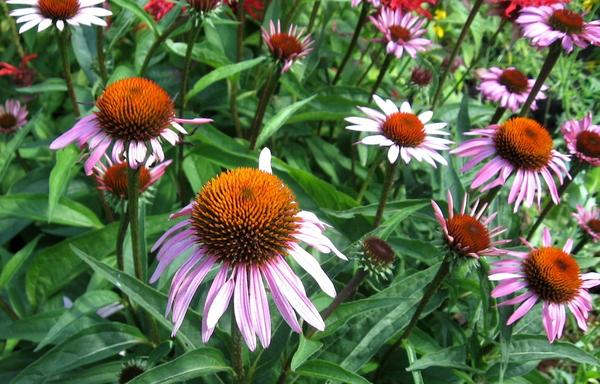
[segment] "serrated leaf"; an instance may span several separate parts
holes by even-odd
[[[76,165],[79,159],[80,155],[79,151],[73,146],[67,146],[67,147],[56,152],[56,163],[50,174],[49,181],[48,212],[48,221],[52,220],[53,213],[60,200],[64,195],[71,180],[78,168]]]
[[[339,382],[347,384],[368,384],[370,382],[358,374],[351,372],[330,361],[318,360],[312,360],[307,362],[297,369],[296,373],[302,376],[327,380],[332,380],[335,382]]]

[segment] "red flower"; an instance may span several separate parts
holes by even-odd
[[[0,76],[8,76],[13,77],[15,83],[19,86],[31,86],[35,78],[35,71],[29,68],[28,63],[33,59],[37,58],[37,54],[30,54],[24,56],[21,60],[18,68],[6,62],[0,62]]]
[[[151,0],[144,6],[144,10],[153,16],[156,21],[160,21],[174,6],[175,4],[167,0]]]
[[[431,19],[432,15],[426,8],[421,7],[427,3],[435,6],[438,0],[381,0],[381,5],[393,9],[401,9],[408,12],[416,12]]]
[[[521,8],[533,6],[537,7],[542,6],[546,6],[554,4],[567,3],[571,0],[487,0],[493,7],[493,13],[511,20],[515,18],[518,12]]]
[[[245,0],[243,6],[244,4],[244,9],[247,14],[253,19],[261,22],[264,16],[265,8],[264,0]],[[227,0],[226,3],[236,12],[238,1],[236,0]]]

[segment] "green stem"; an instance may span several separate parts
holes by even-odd
[[[431,103],[433,109],[435,109],[438,100],[441,95],[443,88],[444,83],[459,51],[461,45],[467,35],[471,25],[480,8],[483,3],[483,0],[476,0],[474,4],[462,29],[458,39],[453,49],[449,58],[448,65],[444,69],[439,79],[437,88]]]
[[[538,94],[544,83],[550,74],[561,54],[562,46],[560,41],[557,41],[551,45],[548,51],[548,54],[537,78],[532,89],[529,94],[527,99],[523,105],[521,110],[519,114],[521,116],[526,116],[528,113],[533,102]]]
[[[74,114],[78,117],[80,116],[80,111],[79,106],[77,102],[73,83],[71,75],[69,55],[68,52],[68,37],[69,29],[65,28],[62,32],[56,30],[57,37],[59,45],[59,50],[61,54],[61,58],[63,65],[63,69],[68,92],[69,97],[71,101]]]
[[[148,66],[154,54],[163,44],[172,33],[181,26],[187,22],[188,18],[186,17],[180,17],[171,24],[153,43],[148,51],[140,70],[140,76],[144,76],[148,68]]]
[[[356,200],[359,204],[361,204],[367,189],[378,167],[384,159],[385,153],[386,152],[380,151],[375,159],[371,165],[368,171],[366,178],[361,186],[357,195]]]
[[[396,161],[389,165],[384,186],[382,192],[374,222],[374,228],[377,228],[381,223],[387,200],[388,195],[393,184],[397,167],[400,159],[396,159]]]
[[[243,345],[242,336],[238,328],[233,316],[232,315],[231,324],[231,334],[232,342],[231,349],[232,353],[231,358],[233,365],[234,370],[236,374],[236,383],[242,384],[246,382],[243,360]]]
[[[117,236],[116,249],[116,253],[118,269],[123,272],[125,271],[124,264],[124,242],[126,235],[129,222],[129,217],[124,209],[121,213],[120,222]]]
[[[382,45],[381,45],[379,49],[372,57],[371,63],[369,65],[365,71],[360,77],[357,82],[357,85],[360,85],[364,80],[367,76],[371,69],[372,69],[376,62],[378,62],[380,56],[384,51],[386,46]]]
[[[128,166],[128,212],[130,224],[130,228],[133,262],[134,266],[135,276],[143,282],[143,270],[140,240],[139,206],[139,169],[133,169]]]
[[[103,85],[106,85],[108,81],[108,74],[106,66],[105,58],[104,45],[104,28],[99,25],[96,29],[96,47],[97,53],[98,67],[100,75]]]
[[[339,81],[344,70],[351,56],[354,51],[361,33],[362,29],[366,23],[369,9],[369,4],[367,1],[363,1],[361,11],[351,40],[347,50],[337,71],[332,83],[334,85]]]
[[[201,16],[196,16],[193,20],[192,29],[189,33],[186,50],[182,80],[180,95],[180,101],[179,116],[183,117],[186,107],[187,103],[187,99],[186,95],[188,90],[188,85],[191,66],[192,60],[192,54],[194,45],[199,35],[201,28],[202,20]]]
[[[243,57],[243,50],[244,28],[245,14],[242,0],[240,0],[237,5],[236,16],[238,24],[237,29],[236,52],[236,62],[241,62]],[[230,108],[235,127],[236,136],[241,138],[243,134],[242,131],[238,108],[237,107],[237,99],[238,87],[237,80],[233,79],[231,82],[230,93]]]
[[[276,88],[278,82],[281,75],[281,69],[279,65],[273,65],[270,70],[262,92],[252,124],[251,128],[250,149],[254,150],[256,145],[263,119],[267,108]]]
[[[313,29],[316,18],[317,17],[321,2],[320,0],[315,0],[313,6],[310,16],[309,23],[307,29],[307,33],[310,33]]]
[[[377,91],[383,80],[387,72],[394,57],[392,54],[387,54],[383,63],[380,70],[378,77],[371,90],[368,101],[370,101]]]
[[[493,116],[492,117],[490,122],[489,125],[497,124],[500,120],[504,114],[506,110],[507,109],[501,106],[498,106]]]
[[[584,236],[571,251],[571,255],[575,255],[586,245],[589,240],[589,236],[586,234],[584,234]]]
[[[10,11],[5,1],[4,0],[0,0],[0,6],[2,7],[3,13],[5,13],[8,20],[9,28],[11,33],[11,37],[14,45],[21,60],[25,57],[25,52],[21,43],[19,34],[15,23],[13,18],[9,16]]]

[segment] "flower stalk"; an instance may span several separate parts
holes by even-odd
[[[68,92],[69,97],[71,102],[74,114],[78,117],[80,116],[80,110],[77,101],[71,74],[70,65],[69,55],[68,50],[68,34],[70,29],[66,28],[61,32],[56,29],[57,38],[59,45],[59,49],[61,56],[61,60],[63,64],[63,69]]]
[[[369,3],[366,1],[362,2],[361,12],[358,19],[354,32],[347,50],[332,82],[332,85],[334,85],[339,81],[344,70],[351,56],[354,51],[356,46],[362,30],[367,20],[368,13],[369,9]]]
[[[263,119],[270,101],[274,93],[281,75],[281,70],[280,65],[274,63],[271,67],[263,88],[261,96],[259,100],[253,121],[251,126],[250,149],[254,151],[260,131]]]
[[[557,41],[552,44],[549,49],[548,54],[533,87],[519,114],[521,116],[525,116],[527,115],[534,100],[541,88],[553,69],[561,54],[562,48],[560,41]]]
[[[187,17],[181,17],[176,20],[166,29],[163,32],[153,43],[148,51],[140,70],[140,76],[143,77],[147,71],[150,61],[159,47],[161,47],[170,35],[177,29],[186,23],[188,19]]]
[[[121,213],[120,222],[117,237],[116,248],[117,266],[120,271],[125,271],[124,266],[124,241],[126,236],[127,230],[129,223],[129,217],[124,208]]]
[[[384,61],[382,65],[378,76],[372,88],[369,96],[369,100],[371,100],[373,96],[377,91],[383,80],[391,64],[394,57],[392,54],[387,54]]]
[[[315,0],[313,6],[310,16],[309,23],[307,29],[307,33],[311,33],[313,29],[316,18],[317,17],[321,2],[320,0]]]
[[[245,384],[246,380],[243,361],[243,345],[242,336],[239,330],[235,321],[232,315],[231,326],[231,333],[232,343],[231,348],[232,354],[231,358],[236,376],[236,383]]]
[[[579,240],[579,241],[576,245],[571,252],[572,255],[576,255],[578,252],[582,250],[584,246],[588,243],[589,239],[589,236],[585,235]]]
[[[398,165],[399,159],[397,159],[394,163],[390,164],[387,171],[385,183],[383,189],[379,203],[374,222],[373,226],[376,228],[380,225],[382,220],[388,196],[394,181],[396,170]]]
[[[128,166],[128,212],[130,227],[133,260],[135,275],[139,280],[144,281],[142,260],[140,238],[139,207],[139,169],[133,169]]]
[[[10,12],[6,3],[5,0],[0,0],[0,5],[2,8],[2,12],[6,14],[8,21],[12,41],[16,49],[20,59],[23,59],[25,56],[25,52],[21,43],[19,34],[15,23],[13,18],[9,17]]]
[[[100,26],[96,26],[96,45],[98,65],[99,74],[103,84],[106,85],[108,81],[108,74],[106,65],[106,61],[104,49],[104,29]]]
[[[494,114],[491,119],[489,124],[491,125],[496,124],[498,123],[504,114],[506,110],[507,109],[501,106],[498,106]]]

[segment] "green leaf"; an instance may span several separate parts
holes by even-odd
[[[73,251],[98,274],[123,291],[131,300],[141,307],[157,320],[157,322],[169,331],[172,329],[172,323],[164,317],[167,301],[167,296],[161,292],[140,281],[134,277],[113,268],[91,257],[74,246],[71,247]],[[177,334],[176,337],[188,351],[202,345],[199,339],[201,319],[200,315],[193,311],[188,309],[184,322]]]
[[[257,139],[256,147],[259,148],[274,134],[281,128],[294,113],[313,100],[317,96],[315,95],[310,97],[292,104],[284,108],[279,111],[265,123]]]
[[[311,197],[320,208],[328,208],[334,210],[342,210],[357,206],[358,204],[353,198],[337,189],[337,188],[315,176],[311,173],[306,171],[286,166],[290,176],[300,185],[307,195]]]
[[[64,309],[59,309],[35,315],[15,321],[7,322],[0,322],[0,339],[18,339],[31,341],[36,343],[42,340],[44,336],[48,333],[52,326],[65,311]]]
[[[79,167],[75,167],[80,157],[80,152],[73,146],[67,146],[67,147],[56,152],[56,163],[50,174],[49,183],[48,212],[48,220],[51,221],[53,213],[61,198],[65,193],[70,181],[77,171]]]
[[[435,352],[427,354],[416,361],[407,368],[408,371],[421,370],[431,367],[440,367],[455,368],[463,370],[470,370],[471,368],[465,364],[466,358],[466,349],[464,345],[457,346],[441,349]]]
[[[93,326],[71,337],[67,340],[51,349],[45,354],[26,368],[9,383],[12,384],[38,384],[57,374],[64,373],[84,365],[99,361],[139,344],[147,342],[145,338],[137,328],[129,325],[118,323],[107,323]]]
[[[347,384],[368,384],[370,382],[358,374],[351,372],[330,361],[318,360],[313,360],[307,362],[297,369],[296,373],[302,376],[327,380],[331,380]]]
[[[204,347],[186,353],[179,357],[169,362],[151,369],[127,383],[132,384],[161,384],[178,383],[200,377],[219,372],[227,372],[233,375],[233,371],[227,364],[221,352],[215,348]]]
[[[120,300],[119,296],[114,292],[106,290],[99,290],[85,293],[76,300],[72,308],[68,310],[57,320],[44,338],[38,345],[35,350],[36,352],[49,344],[53,343],[68,326],[77,321],[82,317],[88,314],[92,313],[105,306],[119,302]]]
[[[200,78],[186,95],[186,99],[190,99],[212,84],[220,80],[233,77],[239,73],[254,67],[266,59],[264,57],[258,57],[258,58],[227,65],[217,68]]]
[[[138,3],[132,0],[112,0],[112,3],[116,4],[122,8],[128,10],[134,14],[138,18],[143,22],[146,23],[156,36],[160,35],[159,29],[154,19],[150,15],[150,14],[143,9]]]
[[[405,208],[397,210],[390,209],[391,215],[388,216],[378,229],[377,233],[380,238],[386,240],[398,227],[404,220],[411,216],[416,212],[431,204],[430,202],[415,202],[414,204],[410,205]]]
[[[33,252],[41,236],[37,236],[34,240],[30,242],[24,247],[12,256],[10,259],[2,269],[0,273],[0,289],[5,288],[10,282],[19,272],[21,268],[26,262]]]
[[[56,209],[60,210],[61,214],[49,221],[48,217],[49,208],[47,195],[38,194],[15,194],[11,195],[0,196],[0,216],[28,219],[33,221],[46,222],[76,227],[87,227],[98,228],[102,227],[102,223],[90,209],[81,204],[63,197],[57,204]]]
[[[550,344],[545,336],[529,335],[514,335],[508,348],[509,357],[509,361],[514,362],[520,362],[532,360],[559,359],[568,359],[578,363],[600,366],[600,360],[592,355],[584,351],[571,343],[558,341]]]
[[[16,88],[17,92],[28,94],[33,94],[51,92],[67,92],[67,86],[65,80],[61,78],[49,78],[43,82],[38,84],[27,87]]]
[[[298,348],[294,354],[292,358],[291,365],[291,370],[295,372],[297,368],[302,365],[313,355],[323,347],[323,343],[321,342],[305,338],[304,335],[300,335],[300,340]]]
[[[29,132],[32,128],[34,124],[35,119],[32,119],[29,123],[19,129],[12,139],[10,140],[2,150],[0,154],[0,181],[2,181],[14,157],[16,152],[23,142],[25,138]]]

